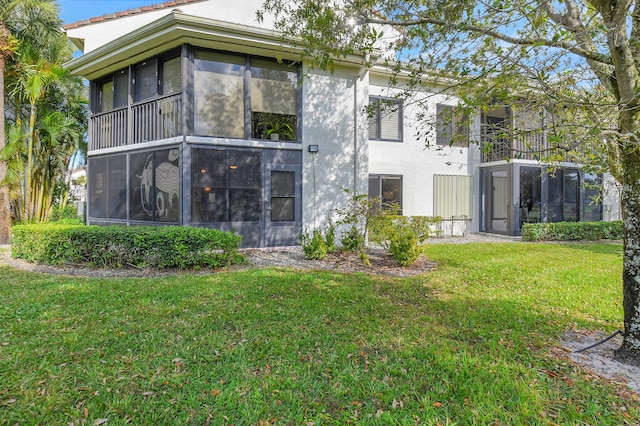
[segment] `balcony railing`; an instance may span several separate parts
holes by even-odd
[[[538,130],[526,131],[508,132],[509,138],[506,131],[497,132],[484,129],[482,135],[482,162],[501,161],[511,159],[516,159],[539,160],[549,154],[550,146],[547,141],[544,132]]]
[[[128,108],[124,108],[93,115],[91,119],[91,133],[89,150],[93,150],[116,147],[169,138],[182,135],[182,93],[178,93],[149,101],[135,104]]]
[[[93,150],[107,148],[112,148],[127,145],[128,113],[128,108],[120,109],[94,115],[91,118],[91,131],[89,141],[89,150]]]

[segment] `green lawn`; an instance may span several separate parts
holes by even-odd
[[[596,244],[571,245],[508,243],[502,244],[428,245],[425,253],[440,264],[437,271],[407,279],[313,271],[305,273],[281,269],[249,270],[202,276],[181,275],[149,279],[115,279],[71,278],[31,273],[0,267],[0,424],[102,424],[194,424],[310,424],[443,424],[638,424],[640,403],[616,396],[613,386],[594,380],[568,363],[549,357],[549,351],[564,330],[576,327],[612,332],[621,327],[621,245]]]

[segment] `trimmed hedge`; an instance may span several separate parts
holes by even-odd
[[[86,264],[99,267],[140,267],[169,268],[208,267],[215,268],[235,263],[243,263],[245,258],[238,251],[241,237],[230,233],[204,228],[173,226],[98,226],[42,224],[12,226],[11,248],[13,257],[28,261],[55,265],[70,264]]]
[[[522,230],[522,237],[523,241],[559,241],[582,240],[617,240],[623,238],[623,226],[621,221],[616,221],[610,222],[601,221],[597,222],[569,222],[547,223],[528,223],[523,225]]]

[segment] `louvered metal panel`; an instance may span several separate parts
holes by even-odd
[[[473,183],[472,176],[462,175],[434,175],[434,215],[442,217],[444,219],[451,219],[455,217],[465,216],[469,219],[473,218],[472,199],[472,191]]]

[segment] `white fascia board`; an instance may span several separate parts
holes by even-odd
[[[108,74],[186,43],[199,47],[216,49],[225,51],[274,57],[291,60],[299,60],[303,51],[300,43],[288,42],[276,31],[221,21],[174,12],[77,58],[64,65],[73,73],[92,80]],[[352,55],[339,62],[347,64],[362,65],[364,61],[364,56]]]

